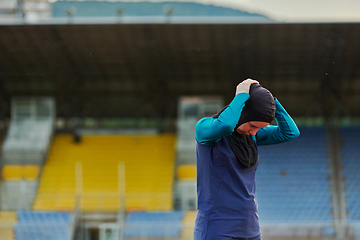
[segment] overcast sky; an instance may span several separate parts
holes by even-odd
[[[237,5],[238,4],[251,11],[257,12],[257,11],[265,13],[264,14],[279,20],[302,21],[360,21],[360,0],[212,0],[218,2],[223,2],[227,4]]]
[[[344,22],[349,21],[353,21],[360,22],[360,0],[180,0],[181,1],[202,3],[234,8],[251,12],[263,14],[276,20],[287,21],[340,21]],[[167,1],[179,1],[179,0],[164,0]],[[153,1],[162,1],[160,0],[150,0]]]

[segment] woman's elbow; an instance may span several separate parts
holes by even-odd
[[[296,126],[296,130],[295,128],[293,132],[291,135],[291,139],[294,139],[300,136],[300,132],[298,128]]]
[[[289,132],[283,134],[283,140],[285,141],[289,141],[298,137],[299,137],[300,133],[299,129],[296,127],[294,128]]]

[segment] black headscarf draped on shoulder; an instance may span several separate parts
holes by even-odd
[[[250,167],[255,165],[257,161],[258,157],[258,152],[256,144],[252,136],[251,135],[239,134],[236,130],[241,124],[252,121],[258,121],[271,123],[275,115],[275,104],[274,99],[270,91],[264,88],[258,84],[252,84],[249,91],[250,97],[246,102],[241,114],[240,118],[232,134],[232,135],[226,137],[228,141],[231,148],[235,154],[238,160],[246,167]],[[213,118],[218,118],[222,112],[226,109],[228,105],[223,108],[223,109],[213,116]]]

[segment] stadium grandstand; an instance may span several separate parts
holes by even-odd
[[[259,147],[259,165],[256,178],[260,220],[263,240],[303,239],[352,240],[360,239],[360,179],[357,173],[360,168],[360,23],[292,23],[278,22],[266,16],[224,7],[188,2],[81,1],[7,0],[0,3],[0,240],[192,240],[197,207],[196,178],[195,125],[200,118],[213,115],[232,100],[236,84],[249,77],[256,79],[276,96],[299,125],[301,136],[294,141],[280,145]]]

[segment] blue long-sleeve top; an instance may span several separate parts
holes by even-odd
[[[231,135],[237,124],[246,101],[249,99],[250,95],[246,93],[238,93],[226,109],[222,112],[218,118],[207,117],[200,120],[196,126],[196,140],[203,145],[212,145],[224,137]],[[276,107],[275,118],[277,126],[272,125],[259,129],[254,139],[258,146],[274,144],[285,142],[298,137],[300,133],[294,121],[276,98],[274,98]]]
[[[197,183],[198,209],[194,231],[194,240],[220,240],[232,238],[253,238],[260,235],[259,221],[257,211],[256,189],[255,182],[255,172],[258,166],[259,162],[258,160],[254,166],[249,167],[245,167],[238,161],[227,140],[226,137],[232,134],[237,124],[244,106],[249,97],[248,93],[238,93],[228,107],[220,114],[218,118],[207,117],[200,120],[196,125],[197,155]],[[277,126],[269,126],[258,130],[256,135],[252,137],[258,145],[266,145],[284,142],[297,137],[300,133],[295,123],[276,98],[275,100],[276,106],[275,118],[277,122]]]

